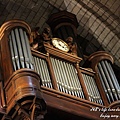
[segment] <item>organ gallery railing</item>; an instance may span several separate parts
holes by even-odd
[[[61,51],[55,48],[45,44],[46,50],[47,50],[47,54],[43,54],[40,52],[33,50],[32,49],[34,64],[35,71],[39,73],[42,79],[43,86],[54,89],[54,88],[59,91],[82,99],[85,99],[98,104],[104,105],[105,97],[104,99],[103,94],[101,91],[99,87],[99,82],[98,84],[96,75],[97,76],[96,72],[92,71],[94,70],[90,68],[85,68],[79,67],[79,65],[78,64],[81,60],[82,59],[78,59],[78,57],[65,52]],[[100,79],[103,87],[104,92],[107,94],[108,98],[107,98],[109,103],[110,98],[109,100],[110,94],[113,99],[112,103],[113,102],[120,99],[119,98],[119,84],[116,79],[113,84],[110,84],[112,88],[113,89],[107,88],[106,87],[107,83],[104,78],[104,81],[105,82],[103,85],[103,80],[101,77],[102,75],[103,79],[105,75],[104,74],[108,73],[108,72],[112,74],[112,77],[110,74],[108,78],[111,77],[111,78],[116,76],[114,74],[113,76],[113,71],[110,65],[107,62],[107,69],[103,65],[104,71],[103,73],[103,71],[100,67],[102,66],[98,64],[98,68],[102,71],[102,74],[99,74]],[[108,92],[106,92],[106,88],[107,90],[111,91],[112,89],[113,93],[108,94]],[[67,59],[63,56],[65,55],[68,57]],[[108,66],[109,67],[111,68],[108,71]],[[108,81],[109,82],[111,82],[110,78]],[[71,61],[71,56],[73,57],[72,59]],[[116,93],[115,91],[116,89]]]

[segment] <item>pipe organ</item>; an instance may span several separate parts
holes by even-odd
[[[87,67],[80,66],[81,58],[74,54],[72,54],[56,47],[52,43],[48,44],[45,42],[43,42],[45,52],[43,53],[32,48],[29,44],[31,30],[27,23],[19,20],[14,20],[5,23],[0,29],[0,87],[0,91],[1,99],[0,97],[1,107],[0,112],[4,113],[0,120],[35,120],[39,119],[50,120],[50,114],[55,117],[54,111],[61,116],[66,115],[66,120],[68,115],[72,115],[73,119],[79,120],[102,120],[101,115],[104,114],[103,108],[108,109],[117,110],[120,106],[120,86],[112,68],[111,63],[113,63],[113,57],[106,52],[100,51],[94,53],[88,57],[85,63]],[[63,28],[62,26],[66,25],[66,20],[61,24],[57,18],[53,17],[55,23],[52,29],[54,32],[55,30],[59,32]],[[115,112],[108,111],[104,113],[111,115],[116,114],[120,116],[119,112],[113,111]],[[72,19],[68,25],[70,25],[75,22],[73,17],[67,18],[68,16],[64,18]],[[65,47],[58,42],[57,44],[61,47]],[[76,30],[73,24],[72,26],[73,30],[75,32]],[[100,110],[93,111],[98,108]],[[66,35],[70,35],[67,28],[68,34]],[[77,35],[74,33],[74,37]],[[110,120],[114,120],[111,117]],[[59,23],[60,25],[55,26]],[[58,30],[56,29],[62,27]],[[63,39],[64,42],[68,45]],[[76,115],[78,119],[75,117]],[[60,35],[59,33],[56,34]]]

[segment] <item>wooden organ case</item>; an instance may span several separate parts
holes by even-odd
[[[1,27],[0,31],[0,59],[1,65],[0,63],[1,97],[1,106],[0,110],[2,119],[21,120],[61,120],[95,120],[110,119],[108,120],[120,119],[120,86],[112,68],[111,63],[113,63],[113,59],[111,55],[104,51],[101,51],[94,53],[87,58],[86,62],[87,68],[81,67],[80,63],[82,60],[79,53],[79,58],[77,55],[62,49],[66,49],[63,45],[67,45],[65,39],[70,36],[75,40],[76,38],[76,32],[77,22],[76,18],[73,14],[64,11],[52,15],[48,21],[48,23],[52,30],[55,38],[51,38],[59,41],[55,42],[56,46],[52,44],[48,44],[44,41],[44,46],[45,52],[43,53],[35,49],[31,48],[31,50],[28,42],[30,35],[31,30],[27,24],[22,21],[16,20],[11,21],[6,23]]]
[[[31,31],[29,27],[25,22],[17,20],[14,20],[7,22],[1,26],[0,33],[0,52],[1,60],[0,58],[1,78],[1,108],[5,114],[2,118],[2,120],[21,120],[25,119],[30,120],[40,119],[43,118],[44,114],[46,111],[46,104],[42,96],[41,91],[41,79],[39,75],[34,71],[32,56],[29,43],[29,39]]]

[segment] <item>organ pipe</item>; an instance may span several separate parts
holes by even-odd
[[[75,83],[77,83],[71,78],[75,77],[73,75],[72,77],[70,64],[66,64],[66,68],[69,75],[70,75],[68,79],[69,79],[70,84],[72,93],[72,95],[79,97],[77,93],[77,87]],[[72,83],[72,81],[73,81],[73,82]]]
[[[17,44],[15,40],[14,31],[12,29],[11,33],[12,39],[11,41],[13,45],[13,48],[9,48],[14,50],[14,57],[16,61],[17,66],[16,64],[17,69],[20,69],[20,63],[18,53]],[[14,61],[13,60],[13,62],[14,62]]]
[[[59,75],[59,80],[64,88],[65,89],[65,93],[70,94],[70,92],[68,88],[69,86],[68,87],[68,82],[66,80],[65,72],[63,72],[63,68],[64,70],[63,65],[64,64],[61,64],[59,60],[54,60],[58,68],[57,67]],[[62,79],[61,80],[61,78],[62,78]]]
[[[10,47],[11,55],[13,63],[14,70],[16,71],[17,69],[16,61],[13,48],[12,39],[10,35],[9,34],[10,43]]]
[[[29,68],[29,57],[27,53],[27,48],[24,42],[25,42],[24,39],[24,34],[22,29],[20,28],[19,30],[21,39],[22,47],[24,51],[23,55],[24,54],[25,63],[27,68]]]
[[[29,43],[27,33],[24,31],[23,31],[25,42],[26,47],[28,56],[29,56],[29,64],[31,69],[35,69],[33,67],[33,62],[31,52]]]

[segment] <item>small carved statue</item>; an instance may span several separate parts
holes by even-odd
[[[45,52],[44,43],[46,43],[50,45],[51,43],[51,37],[52,39],[50,32],[50,28],[46,27],[46,29],[45,27],[43,31],[40,35],[38,31],[39,29],[39,27],[34,28],[36,29],[31,33],[32,41],[31,39],[32,43],[31,41],[30,44],[32,48],[37,50],[41,52]]]
[[[43,32],[38,36],[38,40],[39,38],[38,43],[38,51],[46,53],[45,52],[44,43],[47,43],[45,44],[51,45],[51,41],[52,37],[51,36],[51,32],[49,27],[45,27],[47,28],[44,28]]]
[[[77,44],[73,42],[73,38],[72,37],[68,37],[66,40],[67,45],[68,43],[69,49],[68,53],[70,53],[74,55],[77,55]]]
[[[42,31],[41,37],[45,43],[51,44],[51,37],[52,39],[51,31],[49,27],[45,27],[47,28],[44,28],[43,33]]]
[[[39,27],[36,27],[31,33],[30,46],[34,49],[38,49],[38,42],[39,40],[38,41],[39,37],[38,36],[40,35],[38,31],[39,29]]]

